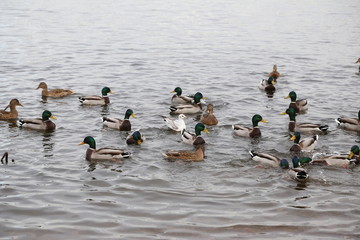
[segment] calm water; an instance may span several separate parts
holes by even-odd
[[[2,0],[0,4],[0,75],[1,87],[0,104],[3,109],[12,98],[18,98],[24,106],[18,108],[20,117],[37,117],[47,108],[58,118],[56,132],[48,134],[21,129],[8,122],[0,122],[0,153],[7,151],[15,162],[0,166],[0,239],[290,239],[360,239],[359,204],[360,170],[337,169],[314,166],[309,169],[310,180],[305,186],[286,178],[280,169],[260,169],[249,159],[248,150],[264,151],[288,158],[290,145],[287,129],[288,117],[279,115],[290,102],[282,98],[294,89],[300,98],[308,98],[310,102],[309,111],[297,117],[298,121],[322,122],[330,126],[329,134],[321,136],[315,153],[348,153],[351,146],[360,142],[359,135],[337,128],[333,119],[341,115],[355,117],[359,109],[359,81],[358,66],[354,64],[360,53],[359,1],[284,1],[280,0],[174,1],[112,1],[24,1]],[[205,161],[200,163],[168,162],[162,158],[161,152],[170,149],[192,149],[179,141],[181,136],[168,130],[160,115],[168,115],[171,95],[170,91],[180,85],[186,95],[201,91],[214,106],[219,125],[209,128],[210,133],[203,136],[208,143]],[[95,137],[98,147],[110,146],[128,149],[134,156],[121,165],[107,162],[92,164],[84,160],[86,147],[77,145],[87,134]],[[141,129],[148,141],[139,147],[126,146],[125,141],[127,134],[104,128],[100,119],[104,115],[122,118],[127,108],[132,108],[138,118],[131,120],[134,129]],[[254,113],[260,113],[269,123],[260,125],[263,135],[258,141],[232,136],[231,125],[236,123],[249,124]],[[99,94],[102,86],[109,86],[116,94],[111,96],[110,107],[82,107],[77,100],[77,96]],[[34,90],[40,81],[46,81],[50,88],[69,88],[77,92],[76,96],[42,101],[39,90]],[[258,89],[258,82],[272,70],[273,64],[277,64],[281,74],[273,99]],[[193,129],[196,123],[192,115],[186,122],[189,129]]]

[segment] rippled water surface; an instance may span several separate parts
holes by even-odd
[[[280,116],[290,102],[284,98],[292,89],[310,102],[308,112],[297,117],[298,121],[321,122],[330,126],[329,133],[321,136],[314,154],[335,153],[348,153],[351,146],[359,143],[360,135],[337,128],[334,119],[340,116],[356,117],[360,105],[358,65],[354,64],[360,53],[359,1],[285,1],[281,0],[173,1],[112,1],[22,1],[2,0],[0,4],[0,75],[1,87],[0,104],[3,109],[12,98],[18,98],[25,107],[18,107],[20,117],[39,117],[46,108],[57,117],[55,133],[45,133],[18,128],[12,123],[0,121],[0,153],[7,151],[14,162],[0,165],[0,239],[276,239],[360,239],[359,167],[352,170],[315,166],[309,167],[310,181],[304,185],[287,178],[281,169],[257,169],[247,154],[249,150],[268,152],[289,159],[290,143],[287,130],[288,117]],[[205,161],[197,163],[167,162],[160,153],[169,149],[192,149],[180,141],[180,135],[169,131],[160,116],[169,114],[171,92],[177,86],[181,86],[185,95],[200,91],[214,107],[220,125],[208,127],[210,134],[203,134],[207,144]],[[108,146],[127,149],[134,155],[122,164],[109,162],[91,163],[85,160],[86,147],[77,145],[87,134],[95,137],[98,147]],[[131,120],[134,129],[140,129],[148,140],[141,146],[126,146],[125,141],[127,134],[102,127],[101,116],[123,117],[127,108],[132,108],[138,118]],[[231,125],[237,123],[248,125],[254,113],[260,113],[269,123],[259,123],[263,136],[258,141],[232,136]],[[115,92],[108,107],[87,107],[79,105],[78,96],[99,94],[102,86],[108,86]],[[48,82],[49,88],[68,88],[76,91],[76,95],[58,99],[42,100],[36,86],[42,81]],[[259,83],[271,70],[275,63],[282,76],[272,99],[258,88]],[[186,121],[188,128],[193,129],[196,116],[190,116]]]

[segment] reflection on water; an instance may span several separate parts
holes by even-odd
[[[55,134],[52,132],[43,132],[43,140],[42,138],[43,145],[42,143],[43,147],[44,157],[52,157],[53,155],[53,151],[55,144],[53,140],[52,141],[52,136]]]

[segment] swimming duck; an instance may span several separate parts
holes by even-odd
[[[235,135],[247,137],[253,137],[251,138],[259,137],[261,136],[261,132],[259,128],[258,123],[261,122],[267,123],[267,121],[263,119],[261,115],[257,114],[255,114],[252,118],[252,122],[253,126],[252,128],[246,127],[239,125],[234,125],[232,126]]]
[[[186,161],[195,161],[193,162],[203,161],[205,156],[205,148],[204,144],[202,144],[196,146],[194,151],[180,150],[169,150],[162,154],[164,157],[170,160],[174,160],[178,159]]]
[[[297,96],[296,92],[292,91],[291,91],[288,96],[285,97],[285,99],[286,99],[290,98],[291,100],[290,105],[289,103],[289,108],[294,108],[296,112],[296,113],[305,112],[308,108],[308,103],[307,99],[303,99],[297,100]]]
[[[136,118],[135,114],[134,114],[132,109],[127,109],[126,113],[125,111],[125,116],[123,120],[122,119],[106,117],[103,117],[103,121],[104,125],[105,126],[116,129],[118,129],[121,131],[131,131],[131,124],[129,119],[131,115],[134,118]]]
[[[177,93],[173,95],[171,100],[172,102],[172,104],[176,105],[191,104],[193,100],[193,98],[191,97],[181,95],[182,93],[182,89],[180,87],[176,87],[171,93]]]
[[[127,144],[132,144],[139,145],[145,141],[145,137],[139,132],[141,131],[134,131],[134,132],[127,136],[126,141]]]
[[[180,113],[186,114],[186,113],[190,114],[197,113],[202,111],[201,99],[205,99],[201,93],[199,92],[198,92],[194,95],[193,99],[193,103],[191,104],[187,104],[175,106],[170,106],[170,110],[171,110],[170,114],[182,114]]]
[[[274,92],[276,89],[274,85],[276,82],[274,78],[272,77],[267,78],[269,79],[265,79],[261,80],[259,88],[266,91],[267,92]]]
[[[356,63],[360,63],[360,58],[355,62]],[[360,71],[360,64],[359,66],[359,73]]]
[[[255,161],[260,163],[262,166],[267,167],[278,167],[280,162],[280,159],[277,157],[273,155],[267,153],[263,153],[259,152],[249,151],[249,153],[251,157],[251,159]]]
[[[286,169],[288,170],[287,173],[289,176],[291,178],[297,181],[302,182],[306,182],[308,179],[308,174],[305,169],[300,167],[299,164],[299,158],[296,156],[294,156],[292,160],[293,166],[293,168],[290,168],[289,165],[288,161],[286,159],[282,159],[280,162],[280,166],[282,169]]]
[[[207,125],[217,125],[218,123],[218,121],[213,113],[214,106],[212,105],[214,104],[208,104],[207,106],[207,110],[202,114],[200,118],[200,122]]]
[[[193,133],[191,133],[185,130],[183,130],[181,134],[181,138],[184,143],[191,144],[195,146],[198,145],[205,144],[205,140],[203,139],[201,135],[201,131],[203,131],[207,133],[209,133],[203,123],[197,123],[195,127],[195,134]]]
[[[288,114],[290,120],[288,126],[288,130],[292,132],[298,131],[298,132],[310,134],[308,133],[323,133],[327,131],[329,127],[328,125],[324,125],[308,123],[296,123],[296,119],[295,118],[296,114],[295,109],[291,108],[289,108],[284,112],[280,114],[283,115]]]
[[[84,139],[79,145],[87,144],[90,146],[89,147],[86,152],[86,160],[90,161],[91,160],[117,160],[123,158],[129,158],[131,155],[131,153],[124,150],[118,149],[108,148],[104,148],[96,149],[96,143],[94,138],[90,136],[88,136],[84,138]]]
[[[186,129],[186,125],[184,119],[188,118],[183,114],[180,114],[178,117],[178,119],[169,118],[169,117],[162,116],[167,126],[171,129],[175,131],[179,131],[181,132]]]
[[[317,143],[318,139],[318,135],[315,135],[311,137],[306,138],[301,141],[300,140],[301,136],[300,132],[294,132],[294,135],[289,139],[292,141],[294,141],[294,145],[290,148],[290,151],[298,152],[303,151],[313,151]]]
[[[359,154],[360,150],[359,151],[359,146],[355,145],[351,147],[350,152],[348,155],[332,155],[323,157],[319,159],[313,160],[309,163],[314,164],[321,164],[329,166],[339,167],[346,168],[351,168],[360,163],[360,158]]]
[[[273,71],[268,74],[269,77],[273,77],[275,81],[281,76],[279,72],[277,70],[277,65],[274,65],[273,67]]]
[[[9,103],[9,104],[4,110],[0,110],[0,120],[6,120],[17,119],[18,117],[18,113],[16,109],[16,106],[23,106],[19,101],[18,99],[12,99]],[[10,111],[8,112],[5,110],[10,107]]]
[[[360,109],[358,113],[358,118],[354,118],[340,117],[334,120],[338,123],[338,125],[341,127],[347,130],[355,131],[359,132],[360,130]]]
[[[113,92],[108,87],[104,87],[102,90],[102,96],[87,96],[79,97],[79,101],[84,105],[105,105],[110,103],[110,100],[108,95],[106,94],[110,93],[113,94]]]
[[[46,110],[42,112],[42,118],[26,119],[20,119],[18,122],[19,127],[32,128],[30,129],[41,130],[50,131],[55,130],[56,126],[49,118],[56,119],[52,114],[50,111]]]
[[[48,90],[48,87],[46,83],[41,81],[36,89],[42,88],[42,96],[45,97],[62,97],[67,96],[73,94],[74,94],[74,92],[70,90],[64,89],[56,89]]]

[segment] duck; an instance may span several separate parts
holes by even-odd
[[[303,168],[300,167],[299,163],[299,159],[296,155],[292,158],[293,168],[291,168],[289,167],[289,163],[286,159],[282,159],[280,162],[280,167],[287,170],[287,173],[289,177],[299,182],[305,182],[307,181],[309,177],[307,171]]]
[[[274,78],[272,77],[267,78],[269,79],[263,79],[261,80],[259,88],[262,90],[265,90],[267,92],[274,92],[276,89],[274,85],[276,82]]]
[[[44,82],[40,82],[37,88],[36,89],[42,88],[42,96],[45,97],[53,97],[57,98],[67,96],[76,93],[70,90],[64,89],[56,89],[48,90],[48,87],[46,83]]]
[[[16,108],[16,106],[23,106],[19,101],[18,99],[13,99],[11,100],[10,100],[9,104],[4,110],[0,110],[0,120],[8,120],[17,119],[18,117],[18,112]],[[10,107],[10,112],[6,111],[8,107],[9,109]]]
[[[55,130],[56,126],[49,118],[53,119],[57,120],[56,119],[52,114],[50,111],[46,110],[42,112],[42,118],[24,119],[20,119],[18,122],[18,126],[20,127],[33,129],[38,130],[51,131]]]
[[[289,105],[289,108],[294,108],[296,112],[297,113],[301,113],[306,111],[307,109],[308,111],[308,103],[307,99],[303,99],[297,100],[297,95],[295,91],[290,91],[292,92],[289,92],[288,96],[284,97],[285,99],[289,99],[290,97],[291,101]]]
[[[355,63],[356,65],[356,63],[360,63],[360,57]],[[359,66],[359,74],[360,72],[360,64]]]
[[[358,118],[340,117],[336,119],[335,120],[339,127],[341,127],[347,130],[353,131],[360,132],[360,109],[358,113]]]
[[[125,116],[123,120],[121,119],[108,117],[104,117],[102,118],[104,126],[111,128],[117,129],[121,131],[131,131],[131,124],[129,119],[131,115],[131,117],[136,118],[136,117],[132,109],[127,109],[125,113]]]
[[[85,96],[79,97],[79,100],[81,104],[86,105],[106,105],[110,103],[110,100],[108,95],[107,94],[109,93],[114,94],[109,87],[104,87],[101,92],[102,92],[102,96]]]
[[[280,158],[270,154],[261,152],[256,152],[252,150],[249,152],[251,159],[261,164],[261,166],[268,167],[278,167],[280,162]]]
[[[273,77],[276,82],[277,80],[281,75],[277,70],[277,65],[274,65],[273,67],[273,71],[268,74],[269,77]]]
[[[189,150],[169,150],[161,154],[167,159],[170,160],[175,160],[177,159],[185,161],[198,162],[203,161],[205,157],[205,148],[204,144],[200,144],[202,145],[197,145],[193,151]]]
[[[328,125],[315,124],[309,123],[297,123],[295,118],[296,116],[296,112],[294,108],[288,108],[285,112],[281,113],[281,115],[285,115],[288,114],[289,116],[290,122],[289,120],[288,129],[289,131],[293,132],[297,131],[305,134],[322,133],[326,133],[329,127]]]
[[[203,130],[205,133],[209,133],[204,124],[202,123],[197,123],[195,127],[195,134],[193,133],[191,133],[185,130],[183,130],[181,134],[181,138],[184,143],[196,146],[198,145],[205,144],[205,140],[202,138],[201,133]]]
[[[360,163],[360,158],[359,153],[360,155],[360,150],[358,145],[353,145],[350,150],[350,153],[346,155],[331,155],[322,157],[318,159],[313,160],[309,163],[314,164],[318,164],[330,166],[346,168],[352,168],[356,165]]]
[[[306,138],[300,141],[301,135],[301,133],[299,132],[294,132],[294,133],[290,139],[292,141],[294,141],[294,145],[290,148],[290,151],[296,152],[305,151],[313,151],[318,141],[318,135],[315,135],[311,137]]]
[[[121,149],[109,148],[104,148],[96,149],[96,144],[95,140],[92,136],[88,136],[84,138],[84,139],[79,145],[87,144],[90,146],[89,147],[86,152],[85,158],[89,161],[94,160],[118,160],[124,158],[129,158],[131,155],[131,153]]]
[[[217,125],[218,123],[218,121],[214,114],[213,115],[214,108],[213,104],[208,104],[207,107],[206,111],[202,114],[200,118],[200,122],[207,125]]]
[[[188,118],[183,114],[179,114],[177,119],[170,118],[165,116],[162,116],[167,126],[171,129],[175,131],[183,132],[181,131],[186,130],[186,124],[184,120],[184,119]]]
[[[139,145],[145,141],[145,137],[139,132],[141,131],[134,131],[134,132],[127,136],[126,141],[126,142],[128,145],[132,144]]]
[[[193,98],[191,97],[180,95],[182,94],[182,90],[181,87],[177,87],[170,93],[177,93],[173,95],[171,99],[172,104],[176,105],[191,104],[193,100]]]
[[[193,99],[193,103],[191,104],[186,104],[175,106],[170,106],[170,114],[192,114],[202,112],[202,110],[201,99],[205,99],[202,94],[203,93],[198,92],[194,95]]]
[[[257,114],[255,114],[252,118],[252,122],[253,126],[252,128],[239,125],[232,125],[232,129],[233,129],[235,135],[246,137],[256,138],[261,136],[261,132],[259,128],[258,123],[261,122],[268,123],[268,121],[264,120],[261,115]]]

